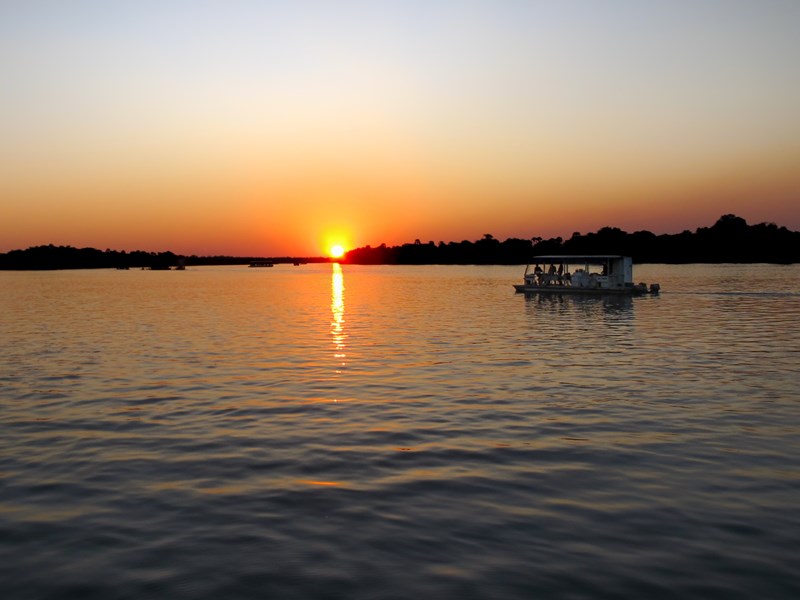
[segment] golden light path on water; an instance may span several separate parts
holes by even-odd
[[[332,270],[331,295],[331,307],[332,317],[331,328],[332,342],[334,346],[334,357],[337,363],[336,374],[342,373],[340,367],[345,366],[345,348],[346,334],[344,331],[344,312],[345,308],[344,303],[344,281],[342,269],[340,263],[332,263]]]

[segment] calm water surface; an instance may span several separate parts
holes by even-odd
[[[800,327],[800,266],[638,266],[635,280],[662,284],[661,296],[626,299],[525,297],[512,292],[523,267],[374,267],[323,265],[207,268],[175,272],[124,271],[0,272],[0,586],[3,598],[342,599],[475,598],[800,598]]]

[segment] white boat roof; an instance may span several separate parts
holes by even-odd
[[[605,261],[613,259],[621,259],[626,257],[619,255],[541,255],[539,256],[534,256],[531,262],[554,262],[577,263],[582,262]]]

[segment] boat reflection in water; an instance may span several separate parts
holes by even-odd
[[[536,332],[539,337],[554,338],[561,344],[585,349],[587,344],[598,343],[600,348],[608,346],[609,338],[601,339],[603,335],[613,331],[613,335],[618,336],[627,343],[635,337],[635,309],[636,301],[629,295],[564,295],[540,293],[525,293],[525,306],[530,330]]]
[[[332,315],[331,328],[332,342],[334,346],[334,355],[337,365],[336,373],[341,373],[341,367],[345,367],[345,349],[346,335],[344,331],[344,281],[342,269],[340,263],[332,263],[332,270],[331,295],[331,309]]]
[[[618,313],[633,314],[634,302],[631,295],[610,294],[606,295],[562,295],[531,292],[525,292],[525,303],[535,303],[539,308],[558,309],[568,308],[578,313],[587,314],[596,313],[601,311],[605,313]]]

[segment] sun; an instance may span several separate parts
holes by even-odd
[[[336,244],[330,247],[329,253],[332,258],[341,258],[345,254],[345,250],[343,246],[339,244]]]

